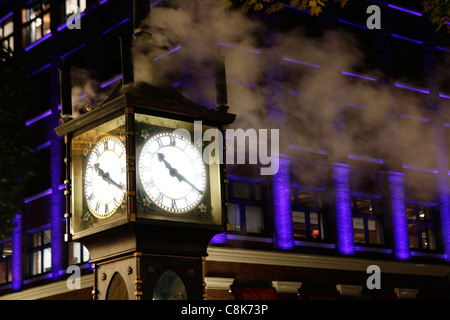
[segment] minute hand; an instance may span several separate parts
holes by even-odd
[[[158,153],[158,159],[159,161],[164,163],[167,169],[168,167],[169,171],[169,174],[172,176],[176,177],[180,182],[183,181],[190,185],[193,188],[200,194],[204,193],[200,190],[192,183],[179,173],[177,169],[173,168],[165,159],[165,155],[161,153]]]
[[[97,162],[94,166],[94,167],[98,174],[99,175],[108,183],[113,185],[121,190],[125,189],[122,186],[111,179],[109,174],[108,172],[106,173],[101,169],[98,163]]]

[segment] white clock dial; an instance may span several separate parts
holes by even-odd
[[[153,136],[145,143],[141,151],[139,159],[139,176],[144,189],[149,198],[159,207],[169,212],[176,213],[183,213],[193,209],[198,205],[202,198],[206,188],[206,172],[201,153],[196,149],[192,143],[182,136],[168,132],[164,132]]]
[[[84,183],[86,201],[89,209],[93,215],[99,218],[107,218],[114,214],[124,198],[126,190],[126,151],[124,145],[120,140],[114,137],[105,137],[98,142],[90,154],[87,163],[85,175],[85,185]]]

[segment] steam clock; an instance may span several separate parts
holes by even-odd
[[[71,112],[70,81],[66,68],[61,68],[61,91],[63,123],[55,129],[57,134],[65,137],[66,149],[66,213],[66,241],[80,241],[89,251],[94,270],[93,299],[204,299],[204,266],[208,242],[214,235],[226,230],[227,214],[225,184],[227,180],[224,164],[205,161],[202,143],[193,138],[199,136],[199,132],[195,133],[194,121],[202,121],[200,137],[205,130],[224,131],[227,125],[234,121],[235,115],[228,113],[222,89],[218,95],[222,99],[217,110],[208,109],[189,100],[170,86],[153,86],[143,83],[134,83],[128,54],[130,49],[123,40],[122,47],[123,81],[102,105],[74,119],[70,117]],[[135,1],[135,12],[140,12],[139,5],[149,9],[148,1]],[[137,29],[142,30],[142,22],[135,19],[135,35]],[[218,88],[226,82],[218,78]],[[219,65],[216,74],[223,70]]]

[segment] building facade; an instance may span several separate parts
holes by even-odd
[[[290,8],[267,18],[250,14],[249,25],[259,24],[253,43],[218,39],[217,46],[226,58],[231,111],[237,114],[237,127],[279,129],[279,154],[274,174],[262,175],[258,164],[229,164],[228,216],[229,231],[211,239],[206,260],[206,299],[232,299],[240,296],[237,288],[244,287],[244,297],[265,298],[263,288],[273,288],[271,297],[283,299],[450,299],[450,199],[449,195],[450,97],[450,37],[444,30],[436,31],[415,1],[350,1],[344,9],[331,3],[319,17]],[[121,78],[119,37],[132,29],[133,1],[107,0],[46,0],[4,1],[0,2],[0,27],[2,43],[27,59],[30,80],[41,90],[26,125],[40,141],[36,151],[40,164],[39,174],[27,186],[23,213],[18,213],[11,239],[0,239],[0,299],[91,299],[93,277],[88,252],[80,243],[64,243],[64,141],[53,132],[59,124],[60,112],[58,68],[63,58],[72,68],[75,115],[94,108],[108,97]],[[153,59],[162,71],[169,70],[167,77],[175,88],[198,103],[215,108],[208,88],[213,80],[207,70],[213,67],[202,59],[203,70],[189,54],[196,51],[182,38],[177,42],[162,43],[160,54]],[[381,8],[381,29],[368,29],[366,8],[373,4]],[[69,287],[66,280],[72,273],[67,268],[76,264],[82,272],[78,287]],[[171,13],[169,1],[152,1],[152,15]],[[342,43],[331,40],[329,31],[343,30],[353,36]],[[367,284],[374,271],[380,271],[381,289]],[[359,48],[359,53],[343,54],[349,48]],[[263,76],[251,77],[257,66]],[[244,106],[250,100],[259,110]],[[243,61],[248,69],[240,69]]]

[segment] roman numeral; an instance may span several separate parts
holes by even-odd
[[[105,212],[106,214],[109,210],[108,209],[108,204],[105,204]]]
[[[169,145],[174,146],[176,145],[176,138],[171,135],[169,136],[170,140]]]
[[[171,204],[172,209],[177,209],[176,202],[174,199],[172,199]]]
[[[156,139],[157,142],[160,148],[161,146],[162,148],[163,144],[160,138],[158,138],[159,139]]]
[[[99,212],[100,206],[99,202],[98,204],[97,202],[95,209],[95,211]]]
[[[162,193],[159,193],[157,198],[157,202],[158,202],[162,203],[164,196]]]
[[[99,157],[100,155],[100,153],[98,149],[96,149],[93,151],[96,156]]]
[[[93,196],[94,195],[90,194],[87,199],[89,203],[90,202],[93,200]]]
[[[106,150],[110,149],[108,147],[108,141],[107,139],[104,143],[104,149]]]

